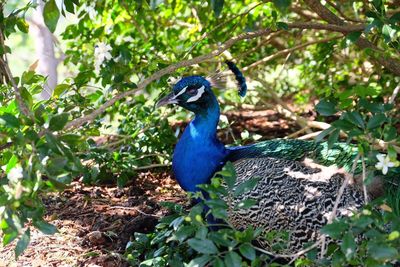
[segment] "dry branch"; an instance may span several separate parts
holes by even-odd
[[[341,38],[341,36],[333,36],[335,37],[326,38],[318,40],[312,41],[306,43],[282,50],[279,51],[262,59],[255,62],[250,65],[243,68],[243,72],[245,72],[252,68],[253,68],[261,64],[264,64],[279,57],[290,53],[301,49],[308,46],[320,43],[324,43]]]
[[[380,54],[376,55],[372,54],[371,57],[377,62],[391,72],[396,75],[400,76],[400,61],[394,58],[384,57],[381,52],[383,52],[382,50],[366,39],[361,37],[354,43],[359,47],[363,49],[368,48]],[[317,0],[304,0],[305,3],[324,20],[329,23],[330,26],[337,25],[335,26],[347,28],[349,27],[353,27],[356,25],[344,23],[346,22],[338,17],[327,8],[321,4],[321,1]],[[345,31],[341,33],[346,34]]]
[[[116,102],[126,97],[130,96],[143,89],[152,82],[159,79],[163,76],[171,73],[180,68],[208,61],[217,56],[218,56],[238,42],[244,40],[248,40],[267,35],[274,31],[268,28],[252,32],[243,33],[229,39],[212,52],[191,59],[178,62],[156,72],[141,82],[136,89],[124,92],[117,95],[107,101],[95,111],[83,117],[73,120],[66,125],[67,129],[79,127],[86,123],[94,120],[98,115],[102,114],[105,110]],[[288,29],[311,29],[324,30],[344,33],[348,33],[360,30],[364,28],[364,25],[354,25],[342,27],[343,26],[314,23],[310,23],[297,22],[293,23],[288,23]]]
[[[4,74],[7,79],[11,84],[13,88],[14,88],[16,101],[22,114],[23,114],[29,118],[33,119],[33,115],[31,113],[29,109],[26,105],[23,99],[19,88],[13,76],[8,64],[6,54],[4,54],[4,60],[2,56],[0,56],[0,63],[2,67],[2,69],[5,73]],[[4,41],[4,36],[2,31],[0,27],[0,44],[2,48],[3,51],[6,51]]]

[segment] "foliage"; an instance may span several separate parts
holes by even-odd
[[[250,190],[256,185],[257,180],[249,180],[248,186],[235,186],[236,176],[232,164],[228,164],[222,171],[218,172],[210,184],[200,186],[204,191],[192,195],[191,199],[198,203],[191,208],[189,212],[185,211],[183,206],[172,203],[163,204],[172,209],[173,214],[161,219],[154,233],[147,234],[135,233],[134,240],[128,244],[126,256],[130,263],[135,266],[205,266],[209,263],[213,266],[262,266],[262,262],[269,260],[268,256],[256,257],[256,249],[252,243],[261,233],[261,229],[254,229],[250,227],[242,231],[234,229],[229,223],[227,215],[228,201],[232,201],[232,195],[241,194]],[[251,207],[254,202],[250,198],[237,205],[237,210]],[[205,215],[204,210],[209,210]]]
[[[380,200],[367,206],[360,212],[354,216],[337,221],[324,227],[321,231],[336,240],[341,240],[341,243],[333,243],[329,245],[328,254],[331,258],[331,262],[325,262],[324,265],[335,266],[342,266],[346,264],[366,266],[389,266],[396,263],[400,258],[400,253],[399,249],[400,245],[400,217],[386,204]],[[380,203],[379,209],[373,207]]]
[[[279,260],[278,254],[271,252],[267,253],[257,247],[257,238],[261,238],[261,229],[246,228],[240,231],[230,225],[227,215],[228,204],[233,195],[241,194],[250,190],[256,185],[257,180],[249,180],[247,184],[236,185],[236,175],[232,166],[228,164],[222,171],[218,172],[209,185],[202,185],[203,192],[190,196],[193,201],[198,203],[187,212],[183,206],[172,203],[163,203],[172,210],[172,214],[161,219],[154,232],[149,234],[135,233],[132,241],[128,243],[125,255],[128,261],[134,266],[265,266],[279,266],[287,264],[294,256]],[[315,248],[293,259],[296,266],[389,266],[400,259],[400,219],[399,214],[393,211],[381,198],[353,216],[338,219],[323,228],[322,232],[331,238],[329,243],[327,257],[318,260],[317,255],[319,250]],[[284,233],[270,231],[262,238],[267,238],[271,244],[275,241],[284,238]],[[252,199],[248,199],[237,205],[237,209],[249,209],[254,203]]]
[[[64,63],[72,73],[55,88],[52,97],[47,100],[40,99],[39,94],[45,88],[46,78],[36,73],[33,66],[17,78],[7,71],[7,66],[13,62],[4,60],[12,55],[11,37],[20,34],[27,34],[29,27],[26,18],[35,6],[32,2],[10,1],[6,5],[0,4],[0,54],[1,58],[0,115],[0,161],[3,171],[0,175],[0,220],[3,246],[17,239],[16,256],[20,255],[29,242],[31,224],[47,234],[55,233],[55,227],[43,220],[44,210],[41,197],[48,192],[63,190],[73,179],[82,177],[85,183],[95,183],[115,181],[121,186],[133,178],[137,171],[151,167],[168,165],[175,138],[167,120],[187,119],[179,109],[168,114],[154,110],[154,103],[164,89],[169,88],[167,72],[148,83],[146,79],[158,71],[174,63],[209,53],[232,37],[248,32],[269,28],[274,33],[236,43],[214,61],[200,62],[190,68],[180,68],[174,72],[174,76],[192,73],[209,75],[222,68],[223,58],[233,58],[243,70],[252,88],[246,101],[257,108],[274,99],[271,95],[275,94],[284,99],[292,96],[298,105],[321,99],[316,108],[321,115],[318,119],[334,123],[320,137],[330,135],[328,140],[332,143],[338,139],[340,132],[347,134],[348,140],[358,142],[363,157],[375,163],[377,152],[387,153],[391,161],[397,162],[399,138],[397,127],[399,120],[396,104],[387,102],[400,80],[392,68],[381,68],[384,60],[397,60],[400,48],[399,17],[394,4],[388,1],[355,1],[338,4],[327,0],[324,7],[339,17],[351,17],[358,22],[345,19],[350,25],[363,24],[363,30],[337,32],[291,28],[292,22],[321,21],[300,10],[310,11],[309,5],[295,1],[224,1],[216,0],[187,2],[179,0],[151,1],[116,1],[106,0],[88,1],[66,0],[61,2],[53,0],[44,1],[44,22],[53,33],[59,30],[60,17],[75,16],[76,23],[69,24],[60,35],[67,46]],[[190,261],[197,256],[203,261],[220,263],[218,257],[229,262],[250,261],[250,241],[258,234],[255,229],[243,233],[229,228],[215,232],[208,230],[206,220],[201,215],[199,203],[188,215],[182,211],[173,217],[163,219],[159,231],[149,236],[137,235],[142,247],[132,249],[134,259],[145,244],[148,257],[175,252],[171,250],[149,253],[157,244],[150,244],[156,237],[167,242],[181,228],[191,229],[187,237],[174,243],[181,251],[182,261]],[[193,249],[193,244],[206,237],[214,243],[218,251],[204,255]],[[238,102],[237,95],[229,91],[217,92],[226,111]],[[216,218],[224,219],[223,203],[214,199],[215,205],[206,200]],[[388,194],[388,205],[398,212],[400,198]],[[216,178],[208,190],[223,190]],[[382,226],[386,219],[374,215],[374,224]],[[110,135],[110,143],[98,144],[98,139]],[[230,245],[215,239],[226,233]],[[362,39],[371,43],[367,48],[358,45]],[[344,259],[365,262],[363,256]],[[251,136],[244,131],[243,140]],[[295,47],[290,53],[281,51]],[[191,218],[189,222],[178,218]],[[384,243],[392,248],[394,243]]]

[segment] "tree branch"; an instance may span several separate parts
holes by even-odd
[[[218,56],[238,42],[244,40],[248,40],[267,35],[274,31],[268,28],[252,32],[243,33],[229,39],[212,52],[191,59],[178,62],[156,72],[141,82],[136,89],[130,90],[119,94],[105,102],[105,103],[96,110],[86,116],[73,120],[66,125],[66,129],[76,128],[81,126],[84,124],[93,120],[116,102],[126,97],[130,96],[143,89],[152,82],[167,74],[169,74],[180,68],[208,61],[214,57]],[[362,30],[365,26],[361,25],[354,25],[342,27],[341,26],[325,24],[296,22],[288,24],[289,29],[312,29],[332,31],[346,33]]]
[[[30,111],[23,99],[19,88],[12,74],[8,64],[6,54],[4,54],[5,59],[4,60],[2,56],[0,56],[0,64],[1,64],[4,71],[5,71],[4,75],[5,75],[12,86],[14,88],[16,101],[22,114],[31,119],[33,119],[33,116]],[[2,48],[3,51],[6,51],[4,43],[4,36],[2,31],[0,27],[0,44]]]
[[[268,56],[251,64],[252,65],[247,66],[242,69],[244,73],[250,69],[259,65],[270,61],[281,56],[288,54],[292,52],[314,44],[323,43],[342,38],[342,36],[334,36],[336,37],[332,37],[313,41],[309,42],[289,48],[282,50],[279,51],[274,54]]]
[[[305,3],[324,20],[331,24],[328,25],[334,24],[339,27],[345,27],[343,28],[351,27],[355,26],[352,24],[346,24],[345,21],[338,17],[327,8],[321,4],[321,1],[317,0],[304,0]],[[400,76],[400,61],[392,58],[387,58],[383,57],[381,54],[377,55],[371,55],[371,57],[381,65],[383,66],[389,71],[396,75]],[[364,49],[368,48],[378,52],[384,52],[380,48],[376,46],[361,36],[355,43],[360,48]],[[345,31],[341,33],[346,34]]]

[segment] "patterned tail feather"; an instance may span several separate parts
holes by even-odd
[[[242,73],[234,63],[230,61],[225,61],[225,62],[230,70],[233,72],[238,83],[239,90],[238,94],[242,97],[243,97],[246,95],[247,87],[245,78]]]

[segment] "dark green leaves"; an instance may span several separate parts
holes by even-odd
[[[214,254],[218,253],[218,249],[217,248],[211,240],[207,240],[207,239],[204,240],[196,238],[193,238],[188,240],[188,245],[192,248],[198,252],[206,254]]]
[[[291,2],[291,0],[273,0],[274,5],[282,12],[286,11],[289,6],[290,6]]]
[[[211,6],[214,12],[215,17],[219,17],[222,11],[224,4],[224,0],[211,0]]]
[[[329,102],[325,100],[321,100],[316,106],[316,109],[321,115],[325,116],[329,116],[335,114],[337,111],[335,107],[335,104],[331,102]]]
[[[51,235],[57,232],[57,228],[53,225],[43,220],[33,221],[33,225],[37,228],[43,233],[49,235]]]
[[[354,254],[355,254],[357,245],[356,245],[354,236],[353,235],[351,232],[348,232],[348,233],[344,235],[343,240],[341,245],[341,249],[346,258],[349,259],[353,258]]]
[[[369,252],[372,257],[377,260],[393,260],[397,258],[399,253],[398,250],[385,244],[379,244],[371,243],[370,245],[369,243],[368,250]]]
[[[231,189],[235,186],[236,180],[236,174],[234,166],[231,162],[227,162],[223,168],[222,171],[218,172],[217,174],[222,176],[230,189]]]
[[[28,228],[23,234],[18,241],[15,250],[15,257],[18,258],[27,247],[30,241],[30,229]]]
[[[0,115],[0,125],[2,124],[6,126],[7,127],[15,128],[19,128],[20,124],[18,119],[12,114],[8,113],[4,113],[3,115]]]
[[[355,43],[360,37],[362,33],[363,32],[352,32],[346,35],[346,39],[352,42],[353,43]]]
[[[224,262],[226,266],[235,267],[241,267],[242,265],[241,257],[235,252],[233,251],[229,251],[224,258]]]
[[[337,239],[341,237],[342,233],[347,229],[347,225],[345,223],[338,221],[333,222],[333,223],[325,225],[321,230],[322,233],[330,236]]]
[[[62,130],[68,121],[69,114],[67,113],[61,113],[53,116],[50,120],[49,125],[49,129],[53,131],[57,131]]]
[[[44,21],[46,25],[51,32],[54,32],[56,28],[60,16],[60,12],[58,8],[55,0],[50,0],[45,4],[43,12]]]
[[[371,118],[370,119],[367,124],[367,129],[371,130],[372,129],[379,127],[386,121],[386,117],[385,115],[381,113],[382,114],[377,114],[375,115]]]
[[[243,243],[239,248],[240,253],[246,258],[250,260],[254,260],[256,256],[255,250],[251,244],[249,243]]]
[[[239,184],[234,190],[233,196],[236,197],[240,195],[253,189],[257,184],[260,179],[255,177],[256,178],[252,178],[244,182]]]

